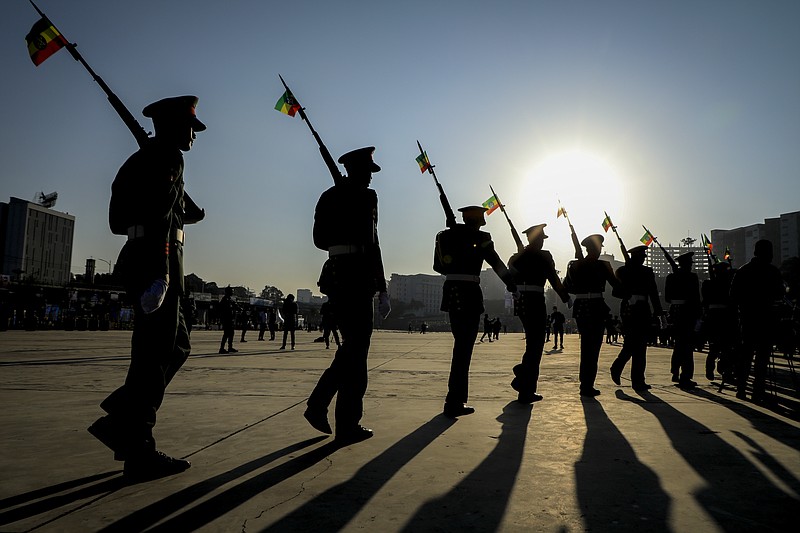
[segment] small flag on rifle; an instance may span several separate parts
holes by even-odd
[[[68,44],[66,40],[47,18],[43,17],[35,23],[26,37],[28,49],[31,59],[36,66],[40,65],[44,61],[63,47]]]
[[[424,173],[428,170],[432,168],[432,167],[428,159],[427,153],[424,152],[415,158],[420,167],[421,172]]]
[[[729,247],[727,246],[726,245],[724,253],[723,258],[725,261],[729,261],[732,259]]]
[[[559,206],[558,209],[557,214],[557,218],[558,218],[562,216],[566,217],[567,215],[566,210],[562,207],[564,206]]]
[[[706,253],[710,254],[711,253],[713,249],[713,245],[710,239],[704,234],[702,234],[702,244],[705,249],[706,249]]]
[[[301,107],[297,102],[291,92],[287,90],[281,97],[275,105],[275,109],[281,112],[290,116],[294,117],[297,112]]]
[[[602,223],[602,227],[606,233],[613,225],[610,216],[606,215],[606,216]]]
[[[643,245],[648,246],[654,241],[654,238],[651,233],[647,230],[646,230],[644,235],[642,236],[640,240],[643,244]]]
[[[487,201],[483,202],[482,206],[487,209],[486,215],[489,215],[500,206],[495,195],[492,195]]]

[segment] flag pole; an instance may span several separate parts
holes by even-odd
[[[100,76],[95,73],[77,50],[77,45],[64,38],[66,42],[65,46],[74,59],[83,65],[95,81],[105,93],[111,105],[134,136],[139,146],[143,147],[150,138],[148,134],[117,96],[113,92]],[[64,35],[40,9],[32,0],[28,0],[40,16],[50,22],[63,37]]]
[[[653,233],[643,225],[642,226],[649,235],[650,235],[653,240],[659,247],[664,254],[667,260],[671,267],[673,272],[675,272],[678,270],[678,266],[667,250],[663,247]]]
[[[504,205],[499,198],[491,185],[489,185],[491,191],[493,195],[497,201],[500,209],[503,213],[509,225],[512,235],[517,246],[519,252],[522,252],[525,248],[518,233],[506,211]]]
[[[299,107],[298,111],[302,120],[305,121],[317,143],[322,157],[331,174],[335,184],[343,183],[344,178],[323,141],[310,122],[305,112],[305,108],[298,101],[280,74],[278,75],[287,93]]]

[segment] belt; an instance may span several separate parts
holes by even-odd
[[[591,293],[581,293],[575,294],[575,299],[598,299],[598,298],[602,299],[603,297],[603,293],[593,293],[589,292]]]
[[[341,255],[364,253],[365,251],[365,247],[361,245],[350,245],[346,244],[344,245],[334,245],[329,247],[328,250],[329,257]]]
[[[531,284],[521,284],[516,286],[519,291],[543,293],[545,288],[542,286]]]
[[[682,305],[687,303],[687,300],[672,300],[669,302],[673,305]]]
[[[127,228],[128,240],[144,237],[146,234],[145,226],[141,225],[134,225]],[[174,228],[176,229],[171,230],[169,242],[183,244],[184,240],[184,233],[182,229]]]
[[[463,274],[446,274],[446,281],[464,281],[471,282],[480,283],[480,276]]]
[[[629,302],[630,303],[647,302],[647,296],[645,295],[634,294],[633,295],[632,294],[628,300]]]
[[[728,306],[724,304],[711,304],[707,306],[710,309],[727,309]]]

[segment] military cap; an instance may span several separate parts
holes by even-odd
[[[545,238],[549,238],[544,232],[544,227],[548,224],[542,223],[544,224],[538,224],[530,227],[522,232],[530,239],[535,238],[539,233]]]
[[[712,268],[716,271],[725,271],[731,268],[731,264],[726,261],[722,261],[724,262],[719,262],[714,264]]]
[[[483,215],[488,209],[482,206],[466,206],[458,209],[458,211],[462,213],[465,216]]]
[[[382,168],[373,162],[373,156],[375,147],[371,146],[354,150],[343,154],[337,161],[348,169],[357,169],[366,166],[370,172],[379,172]]]
[[[156,121],[165,121],[179,122],[188,121],[191,125],[193,130],[197,132],[206,130],[206,126],[196,117],[196,107],[199,99],[195,96],[188,95],[184,96],[166,98],[150,104],[143,109],[143,115]]]
[[[588,236],[581,241],[581,245],[585,247],[594,246],[602,247],[602,243],[604,242],[604,237],[599,234],[594,234]]]
[[[676,261],[680,263],[692,261],[692,258],[694,254],[695,253],[691,251],[680,255],[676,258]]]
[[[645,255],[648,248],[648,246],[640,245],[632,248],[628,250],[628,251],[630,255],[636,255],[638,254]]]

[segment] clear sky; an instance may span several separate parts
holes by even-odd
[[[372,182],[379,195],[379,231],[387,274],[431,273],[434,234],[445,225],[432,177],[418,172],[416,139],[423,143],[454,208],[485,202],[493,185],[518,230],[547,222],[548,247],[562,270],[573,254],[566,221],[555,216],[560,198],[580,236],[602,232],[603,210],[609,212],[628,248],[637,245],[645,224],[664,245],[714,230],[744,226],[800,208],[800,2],[792,0],[580,1],[321,1],[265,2],[252,0],[186,1],[39,0],[38,4],[149,131],[153,128],[140,109],[159,98],[187,94],[199,95],[198,115],[207,125],[186,157],[186,189],[208,214],[202,223],[187,227],[185,270],[220,284],[243,285],[257,292],[269,283],[288,293],[304,287],[314,290],[325,253],[314,248],[311,237],[315,200],[332,183],[306,124],[272,109],[284,90],[277,75],[282,73],[335,158],[353,148],[376,145],[375,160],[384,168]],[[125,238],[110,234],[107,221],[110,186],[117,169],[136,148],[135,141],[83,68],[64,49],[34,68],[23,39],[38,16],[26,0],[2,0],[0,34],[3,81],[0,85],[0,200],[13,196],[32,200],[39,191],[60,193],[56,209],[76,215],[72,270],[78,274],[89,256],[114,262]],[[513,239],[499,210],[486,221],[504,260],[514,251]],[[609,232],[606,250],[619,256],[619,247]]]

